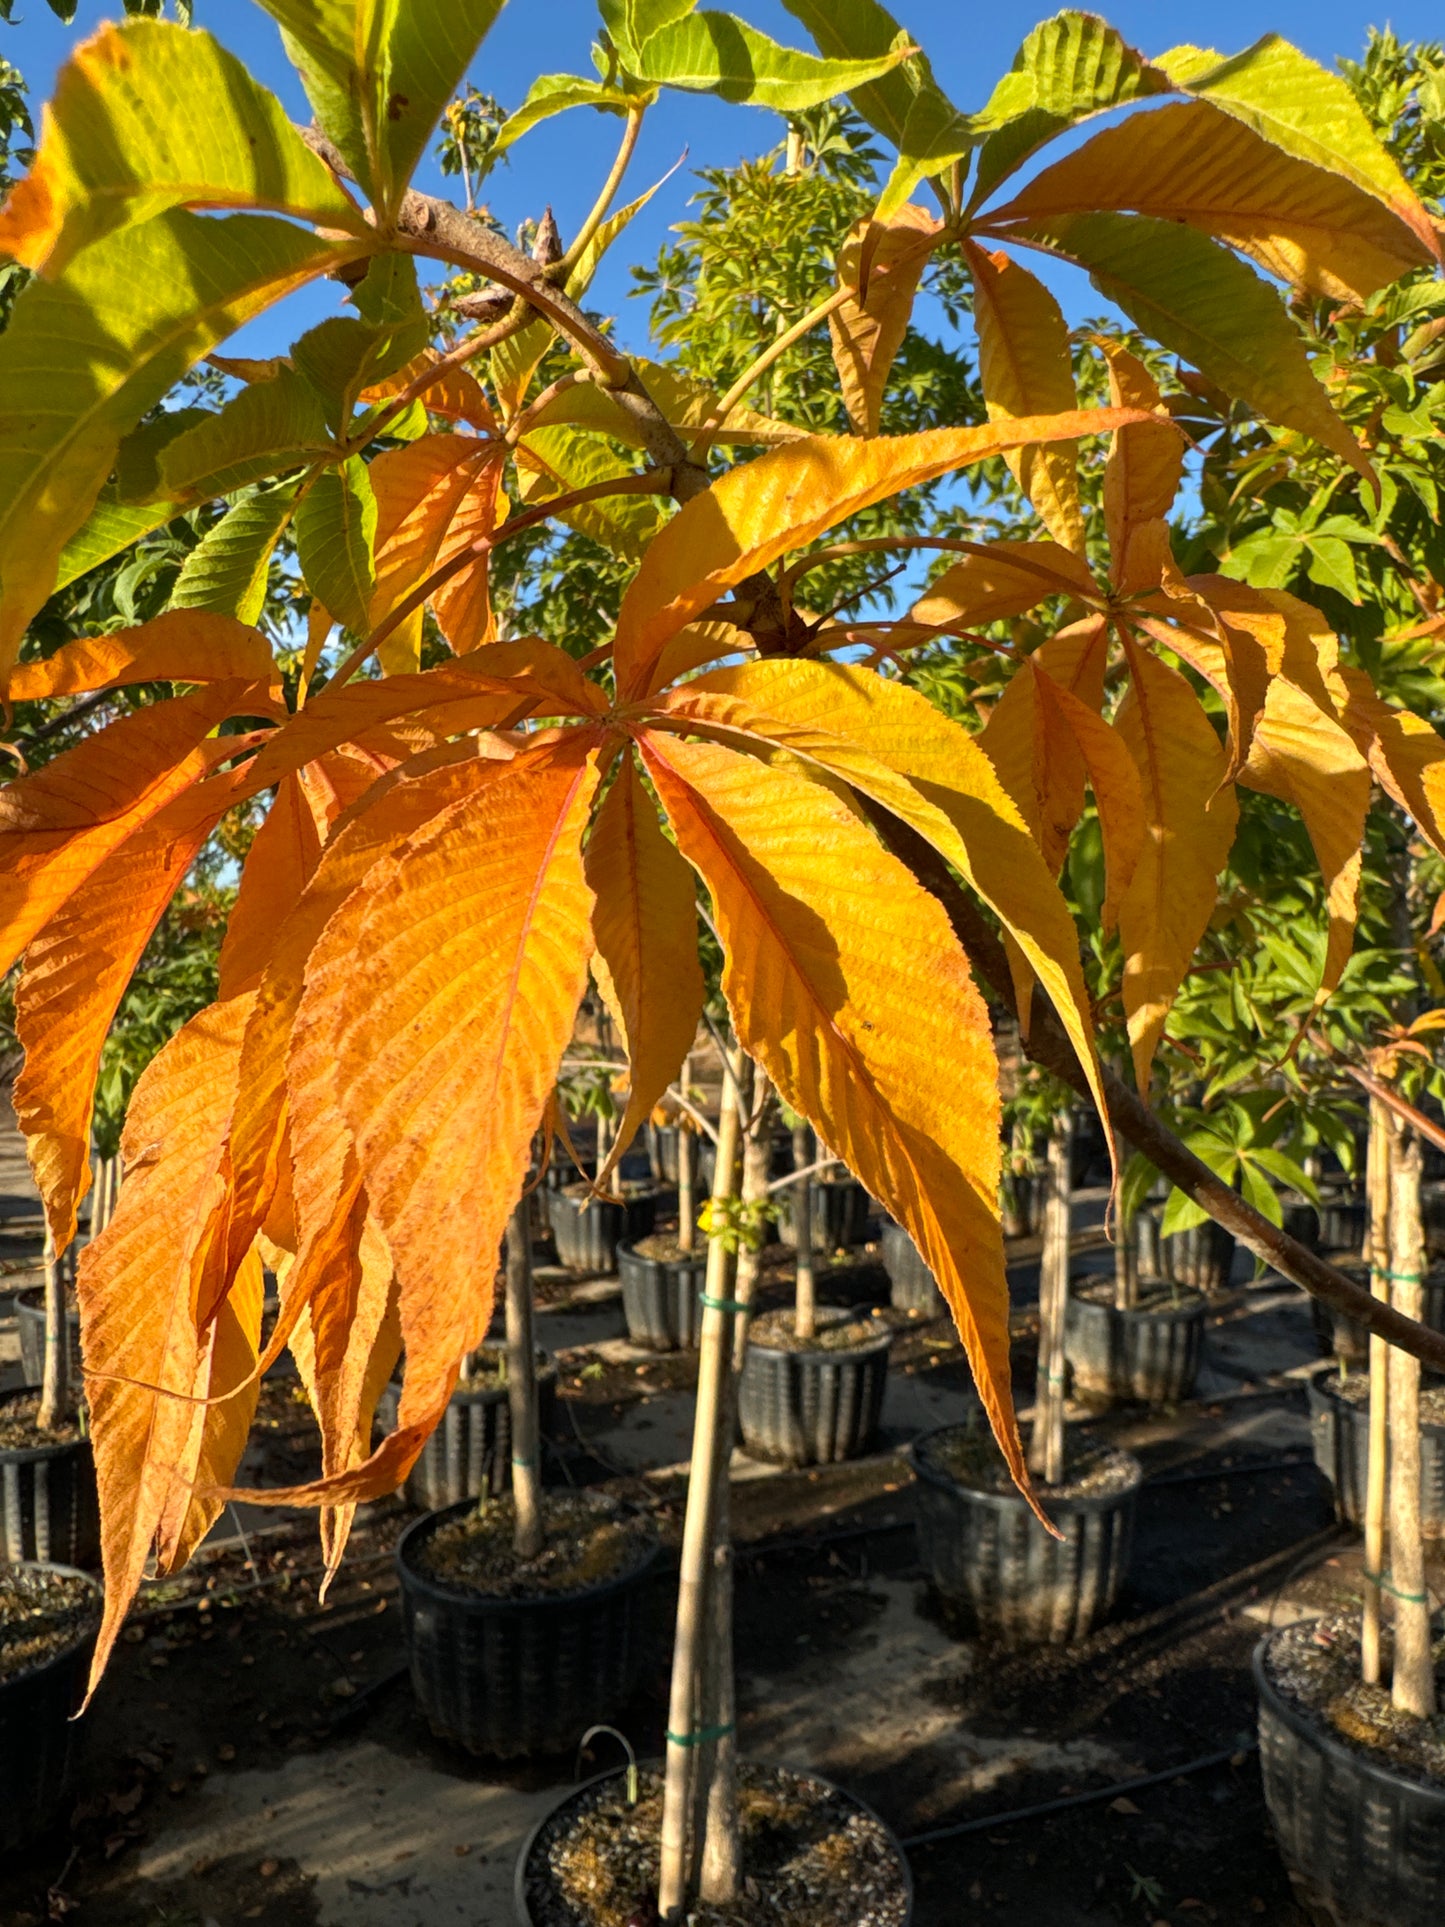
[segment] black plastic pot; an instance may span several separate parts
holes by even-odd
[[[1038,1174],[1006,1172],[1002,1176],[1000,1191],[1002,1227],[1006,1238],[1030,1237],[1039,1227],[1044,1183]]]
[[[865,1242],[869,1219],[875,1209],[872,1197],[854,1177],[813,1180],[811,1188],[812,1249],[822,1254],[850,1248]],[[789,1215],[779,1224],[779,1238],[788,1249],[797,1248],[796,1221]],[[786,1191],[782,1196],[789,1199],[792,1194]]]
[[[1433,1183],[1422,1187],[1422,1215],[1428,1252],[1433,1256],[1445,1257],[1445,1183]]]
[[[1267,1656],[1272,1634],[1256,1646],[1253,1665],[1259,1700],[1260,1759],[1266,1801],[1282,1857],[1298,1896],[1315,1920],[1336,1927],[1438,1927],[1445,1914],[1445,1784],[1429,1785],[1362,1755],[1279,1692],[1269,1674]]]
[[[1009,1645],[1067,1644],[1087,1636],[1113,1610],[1127,1567],[1143,1470],[1131,1459],[1132,1483],[1116,1491],[1073,1498],[1043,1497],[1049,1516],[1064,1536],[1058,1541],[1045,1531],[1020,1492],[975,1489],[959,1483],[931,1456],[930,1443],[956,1428],[942,1428],[915,1441],[909,1452],[916,1477],[916,1514],[920,1558],[934,1591],[963,1631],[985,1633]]]
[[[43,1381],[45,1358],[45,1289],[39,1286],[18,1294],[16,1300],[16,1316],[23,1378],[29,1385],[38,1385]],[[70,1340],[70,1366],[72,1383],[78,1386],[81,1382],[80,1321],[78,1309],[71,1309],[67,1317]]]
[[[510,1491],[512,1440],[510,1405],[506,1384],[491,1378],[483,1385],[457,1387],[440,1424],[426,1443],[405,1484],[406,1496],[415,1507],[430,1511],[488,1494],[495,1497]],[[538,1425],[544,1440],[554,1434],[557,1409],[558,1368],[551,1355],[539,1349],[537,1355]],[[377,1404],[377,1424],[382,1433],[395,1430],[401,1386],[387,1385]]]
[[[646,1655],[642,1637],[642,1591],[661,1553],[655,1543],[631,1571],[572,1593],[501,1599],[461,1593],[436,1585],[415,1563],[415,1551],[425,1538],[472,1503],[469,1499],[418,1520],[400,1537],[396,1555],[403,1607],[404,1634],[416,1700],[433,1733],[476,1754],[506,1759],[574,1750],[589,1726],[614,1720],[634,1693]]]
[[[1299,1243],[1314,1251],[1320,1249],[1320,1218],[1315,1206],[1301,1194],[1287,1191],[1280,1194],[1282,1228],[1286,1234]]]
[[[890,1299],[894,1308],[936,1316],[942,1315],[947,1309],[946,1303],[933,1275],[907,1231],[891,1219],[883,1227],[881,1238],[882,1261],[890,1279]]]
[[[515,1927],[537,1927],[537,1920],[529,1905],[528,1892],[534,1885],[537,1872],[533,1864],[542,1835],[572,1808],[580,1805],[595,1788],[608,1782],[623,1779],[626,1768],[599,1774],[575,1787],[533,1826],[524,1841],[516,1863],[513,1893]],[[846,1799],[859,1813],[874,1823],[887,1838],[896,1855],[900,1881],[906,1904],[901,1927],[911,1927],[914,1910],[914,1894],[911,1869],[901,1844],[873,1808],[817,1773],[808,1773],[806,1779]]]
[[[7,1562],[36,1561],[74,1567],[91,1567],[99,1564],[99,1512],[94,1460],[89,1438],[50,1441],[37,1434],[33,1446],[0,1448],[0,1553]],[[33,1388],[0,1395],[0,1408],[34,1396]]]
[[[1201,1224],[1163,1239],[1165,1273],[1177,1282],[1208,1293],[1225,1290],[1230,1281],[1236,1246],[1234,1236],[1211,1219]]]
[[[1312,1447],[1316,1465],[1333,1489],[1336,1513],[1342,1521],[1358,1527],[1363,1524],[1368,1464],[1368,1404],[1342,1397],[1333,1366],[1316,1375],[1308,1387]],[[1421,1472],[1421,1528],[1426,1538],[1445,1539],[1445,1424],[1424,1422],[1420,1428]]]
[[[678,1126],[649,1126],[649,1151],[654,1177],[658,1184],[674,1187],[678,1184]],[[716,1154],[714,1142],[698,1132],[694,1137],[695,1190],[700,1199],[710,1193],[715,1170]]]
[[[647,1191],[621,1199],[592,1196],[584,1190],[577,1193],[562,1189],[549,1197],[549,1221],[556,1245],[558,1262],[569,1268],[594,1274],[616,1274],[618,1245],[624,1242],[634,1243],[652,1232],[655,1223],[656,1195]]]
[[[665,1260],[642,1256],[630,1243],[618,1246],[617,1263],[629,1340],[633,1343],[660,1351],[691,1348],[698,1345],[701,1319],[700,1295],[703,1288],[707,1260],[705,1247],[687,1255]]]
[[[855,1458],[868,1451],[876,1434],[884,1395],[892,1333],[884,1328],[863,1343],[845,1350],[784,1350],[750,1337],[738,1386],[738,1419],[744,1450],[755,1459],[791,1466],[826,1464]],[[852,1313],[819,1312],[819,1319],[852,1317]]]
[[[1368,1216],[1366,1203],[1359,1193],[1341,1188],[1321,1191],[1318,1214],[1320,1250],[1327,1251],[1360,1250],[1363,1244]]]
[[[1323,1355],[1332,1355],[1351,1364],[1366,1362],[1369,1352],[1369,1329],[1365,1323],[1335,1310],[1311,1293],[1310,1312],[1317,1341]],[[1422,1282],[1422,1322],[1437,1330],[1445,1331],[1445,1264],[1432,1267]],[[1370,1288],[1370,1270],[1365,1264],[1348,1264],[1338,1267],[1365,1290]]]
[[[70,1787],[80,1728],[71,1718],[81,1703],[100,1617],[101,1590],[95,1580],[66,1566],[48,1568],[85,1580],[95,1595],[95,1622],[73,1644],[32,1669],[0,1681],[0,1854],[15,1851],[40,1833],[56,1818]],[[13,1569],[6,1578],[24,1583],[24,1573],[45,1570],[41,1564]]]
[[[1179,1286],[1166,1301],[1131,1310],[1118,1310],[1110,1298],[1085,1298],[1076,1291],[1070,1296],[1066,1312],[1065,1353],[1078,1392],[1098,1397],[1137,1400],[1153,1404],[1173,1404],[1190,1395],[1202,1358],[1207,1302],[1191,1287]]]

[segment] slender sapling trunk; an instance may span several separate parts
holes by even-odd
[[[519,1559],[533,1558],[543,1549],[544,1537],[541,1498],[539,1421],[534,1335],[530,1229],[530,1198],[521,1198],[508,1225],[505,1297],[506,1358],[512,1445],[511,1479],[515,1513],[514,1548]]]
[[[1364,1517],[1364,1583],[1361,1630],[1361,1667],[1363,1682],[1375,1685],[1381,1678],[1381,1589],[1379,1583],[1384,1561],[1388,1432],[1388,1345],[1372,1332],[1369,1343],[1369,1413],[1367,1472]],[[1390,1195],[1389,1110],[1379,1099],[1371,1098],[1366,1163],[1367,1225],[1364,1250],[1374,1297],[1389,1299],[1389,1201]]]
[[[795,1334],[800,1339],[811,1340],[816,1334],[816,1283],[813,1244],[813,1183],[811,1177],[803,1177],[795,1188],[793,1206],[796,1235]],[[816,1140],[807,1124],[799,1123],[792,1132],[793,1164],[798,1171],[807,1171],[816,1161],[819,1153],[814,1150]]]
[[[688,1254],[694,1250],[696,1241],[696,1144],[694,1134],[684,1119],[680,1116],[677,1127],[678,1211],[678,1246],[681,1253]]]
[[[45,1296],[45,1330],[43,1378],[37,1420],[37,1428],[43,1432],[56,1432],[71,1416],[70,1361],[67,1290],[72,1260],[69,1251],[57,1256],[52,1235],[47,1228],[44,1250]]]
[[[1070,1191],[1072,1142],[1074,1122],[1072,1110],[1063,1110],[1051,1122],[1045,1171],[1040,1279],[1040,1332],[1035,1414],[1029,1453],[1030,1468],[1053,1485],[1062,1480],[1065,1454],[1065,1325],[1067,1306],[1071,1216]]]
[[[1390,1567],[1394,1608],[1393,1705],[1403,1712],[1425,1718],[1436,1712],[1436,1695],[1421,1519],[1420,1360],[1393,1346],[1389,1350]],[[1390,1120],[1390,1265],[1393,1303],[1400,1312],[1417,1319],[1422,1316],[1425,1245],[1420,1205],[1421,1153],[1418,1139],[1397,1119]]]

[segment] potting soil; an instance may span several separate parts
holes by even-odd
[[[42,1445],[73,1442],[81,1436],[79,1425],[74,1419],[67,1419],[53,1431],[41,1432],[37,1425],[40,1403],[39,1393],[29,1397],[9,1399],[0,1405],[0,1450],[23,1450]]]
[[[1329,1381],[1328,1388],[1334,1395],[1355,1406],[1367,1405],[1369,1397],[1369,1373],[1353,1372]],[[1423,1383],[1420,1389],[1420,1417],[1422,1424],[1445,1425],[1445,1382]]]
[[[1359,1615],[1352,1611],[1290,1626],[1266,1648],[1266,1663],[1272,1681],[1283,1695],[1321,1722],[1351,1748],[1398,1773],[1438,1788],[1445,1788],[1445,1628],[1434,1646],[1438,1713],[1426,1720],[1393,1707],[1389,1684],[1389,1636],[1382,1655],[1384,1684],[1365,1685],[1360,1678]]]
[[[80,1577],[33,1567],[21,1571],[0,1567],[0,1679],[13,1677],[40,1665],[71,1645],[100,1616],[96,1590]]]
[[[990,1434],[959,1425],[937,1434],[918,1445],[919,1456],[964,1488],[986,1492],[1009,1492],[1014,1483]],[[1126,1452],[1069,1438],[1066,1446],[1065,1477],[1055,1485],[1036,1478],[1036,1486],[1043,1501],[1107,1495],[1125,1490],[1137,1477],[1136,1465]]]
[[[862,1927],[903,1927],[908,1899],[897,1852],[881,1824],[833,1788],[788,1770],[744,1764],[739,1771],[739,1806],[744,1894],[729,1906],[702,1903],[687,1912],[692,1927]],[[640,1774],[639,1801],[627,1807],[625,1775],[608,1780],[543,1826],[533,1853],[527,1897],[535,1927],[630,1927],[637,1919],[655,1919],[662,1803],[662,1776],[654,1772]]]
[[[626,1512],[602,1493],[583,1490],[545,1495],[543,1502],[544,1546],[536,1556],[521,1560],[514,1550],[515,1507],[508,1493],[440,1526],[417,1544],[414,1555],[416,1566],[436,1584],[462,1594],[504,1598],[563,1594],[595,1586],[638,1567],[649,1553],[656,1537],[651,1522],[643,1515]]]
[[[870,1318],[849,1318],[832,1309],[819,1308],[815,1333],[811,1338],[799,1337],[794,1328],[795,1313],[790,1307],[768,1312],[754,1321],[750,1335],[752,1341],[769,1349],[790,1352],[842,1352],[858,1348],[879,1338],[888,1329],[878,1321]]]

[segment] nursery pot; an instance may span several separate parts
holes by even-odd
[[[425,1445],[404,1485],[407,1497],[417,1508],[432,1511],[483,1495],[499,1496],[511,1489],[512,1428],[508,1389],[505,1380],[490,1377],[484,1384],[458,1385],[438,1426]],[[557,1408],[558,1367],[550,1354],[538,1348],[536,1364],[539,1430],[545,1440],[554,1433]],[[395,1430],[401,1387],[394,1382],[386,1387],[377,1403],[377,1423],[382,1433]],[[504,1348],[490,1345],[482,1349],[495,1354]]]
[[[601,1582],[568,1592],[502,1598],[440,1586],[416,1564],[416,1551],[429,1535],[473,1505],[466,1500],[418,1520],[402,1535],[396,1550],[407,1652],[416,1700],[433,1733],[478,1754],[505,1759],[558,1753],[576,1747],[588,1727],[614,1719],[635,1691],[643,1663],[642,1591],[661,1553],[655,1541],[632,1567]]]
[[[1046,1532],[1019,1491],[986,1489],[962,1483],[939,1460],[937,1444],[960,1428],[948,1427],[924,1435],[909,1448],[916,1479],[917,1531],[921,1561],[933,1589],[963,1631],[986,1633],[1009,1645],[1066,1644],[1086,1637],[1112,1610],[1125,1576],[1143,1472],[1137,1461],[1125,1453],[1122,1482],[1113,1489],[1070,1497],[1044,1492],[1041,1499],[1063,1540]]]
[[[1281,1692],[1270,1675],[1269,1653],[1278,1633],[1259,1641],[1252,1664],[1258,1693],[1260,1758],[1266,1801],[1282,1857],[1299,1898],[1315,1920],[1333,1927],[1436,1927],[1445,1914],[1445,1783],[1433,1784],[1399,1772],[1351,1747],[1309,1710],[1298,1705]]]
[[[660,1351],[695,1348],[699,1341],[701,1318],[700,1294],[703,1288],[707,1262],[705,1245],[694,1252],[666,1260],[644,1256],[633,1245],[625,1243],[618,1246],[617,1263],[629,1340],[634,1344]]]
[[[812,1246],[815,1252],[826,1253],[853,1247],[864,1242],[870,1217],[874,1209],[873,1200],[863,1186],[852,1176],[839,1178],[813,1179],[811,1189]],[[779,1224],[779,1237],[786,1248],[795,1249],[797,1242],[796,1221],[790,1214]]]
[[[1358,1253],[1363,1245],[1368,1215],[1365,1200],[1358,1192],[1337,1188],[1320,1191],[1319,1224],[1319,1244],[1322,1251],[1342,1251],[1348,1249]]]
[[[678,1150],[679,1130],[677,1126],[649,1126],[649,1148],[654,1177],[660,1185],[676,1187],[679,1179]],[[715,1170],[716,1152],[712,1140],[700,1132],[693,1135],[694,1151],[694,1183],[699,1200],[711,1193]]]
[[[838,1462],[860,1456],[870,1448],[877,1430],[885,1388],[892,1333],[885,1327],[861,1342],[845,1348],[787,1349],[750,1335],[738,1386],[738,1416],[744,1452],[756,1459],[795,1467]],[[818,1311],[818,1324],[849,1321],[852,1312],[829,1308]]]
[[[1038,1229],[1043,1187],[1042,1178],[1038,1174],[1012,1172],[1005,1169],[1000,1188],[1002,1228],[1007,1238],[1029,1237]]]
[[[89,1438],[51,1439],[37,1431],[31,1444],[0,1448],[0,1557],[9,1562],[36,1561],[74,1567],[96,1566],[99,1562],[99,1521],[96,1470]],[[35,1396],[33,1388],[0,1395],[0,1412]]]
[[[1197,1376],[1202,1355],[1207,1304],[1202,1294],[1190,1287],[1144,1286],[1154,1301],[1122,1312],[1113,1304],[1111,1281],[1071,1293],[1066,1313],[1065,1354],[1077,1391],[1098,1397],[1170,1404],[1189,1396]]]
[[[1164,1268],[1170,1277],[1180,1283],[1207,1292],[1223,1291],[1229,1284],[1236,1247],[1233,1235],[1209,1218],[1204,1223],[1170,1235],[1162,1241],[1166,1255]]]
[[[1333,1489],[1335,1510],[1341,1521],[1358,1527],[1363,1524],[1367,1478],[1369,1418],[1368,1403],[1343,1397],[1333,1365],[1317,1375],[1307,1387],[1314,1461]],[[1420,1428],[1421,1477],[1420,1482],[1421,1529],[1426,1538],[1445,1539],[1445,1422],[1422,1421]]]
[[[1364,1322],[1336,1310],[1310,1293],[1311,1317],[1321,1354],[1334,1356],[1349,1363],[1364,1363],[1369,1357],[1369,1328]],[[1436,1265],[1429,1270],[1422,1282],[1421,1322],[1437,1330],[1445,1331],[1445,1265]],[[1367,1291],[1370,1287],[1370,1270],[1365,1264],[1346,1264],[1338,1268]]]
[[[1280,1194],[1280,1201],[1283,1231],[1294,1240],[1312,1250],[1320,1249],[1320,1216],[1314,1204],[1300,1193],[1287,1191]]]
[[[1427,1250],[1431,1256],[1445,1257],[1445,1183],[1432,1183],[1422,1188],[1422,1215],[1426,1238]]]
[[[633,1243],[651,1233],[655,1222],[656,1195],[648,1190],[624,1198],[596,1197],[580,1186],[552,1192],[549,1201],[549,1219],[556,1246],[558,1262],[568,1268],[593,1274],[616,1274],[618,1245],[625,1241]]]
[[[0,1855],[14,1851],[43,1831],[59,1812],[70,1786],[80,1730],[72,1718],[82,1700],[100,1617],[101,1591],[95,1579],[65,1566],[36,1563],[15,1567],[6,1573],[7,1582],[38,1589],[46,1572],[82,1580],[94,1599],[94,1618],[66,1647],[25,1671],[0,1679]]]
[[[513,1895],[515,1927],[539,1927],[558,1918],[556,1909],[561,1900],[550,1862],[553,1851],[562,1845],[596,1795],[622,1787],[627,1769],[603,1773],[574,1788],[527,1834],[516,1863]],[[883,1863],[892,1894],[884,1912],[875,1904],[868,1908],[868,1927],[912,1927],[914,1899],[911,1870],[900,1842],[869,1805],[820,1775],[787,1772],[787,1781],[794,1785],[802,1780],[848,1808],[873,1836],[870,1869]],[[856,1883],[847,1895],[839,1894],[839,1923],[860,1919],[860,1897]],[[765,1844],[774,1854],[786,1845],[774,1833]],[[652,1888],[636,1897],[641,1907],[650,1906],[655,1896]],[[568,1909],[580,1927],[587,1919]],[[743,1874],[750,1874],[745,1845]]]
[[[38,1385],[44,1378],[46,1321],[44,1287],[35,1287],[18,1294],[15,1301],[22,1373],[27,1384]],[[79,1385],[81,1372],[80,1321],[78,1309],[68,1309],[67,1324],[70,1348],[70,1371],[72,1383]]]
[[[932,1272],[925,1262],[907,1231],[891,1219],[883,1228],[881,1240],[882,1261],[890,1279],[890,1298],[893,1308],[939,1316],[948,1309]]]

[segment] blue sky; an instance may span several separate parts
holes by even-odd
[[[1401,37],[1438,38],[1445,30],[1438,0],[1398,0],[1388,11],[1375,0],[1276,0],[1268,8],[1235,0],[1128,0],[1102,10],[1125,35],[1149,54],[1187,40],[1234,52],[1268,30],[1280,32],[1326,64],[1360,50],[1370,23],[1390,23]],[[687,157],[638,220],[597,283],[594,300],[618,312],[624,343],[633,351],[644,345],[646,321],[641,302],[628,302],[625,262],[652,258],[669,225],[685,215],[690,166],[728,164],[769,147],[782,132],[775,116],[694,96],[666,93],[649,117],[628,184],[634,195]],[[551,203],[565,236],[575,231],[610,160],[620,124],[612,118],[574,111],[529,134],[485,186],[493,210],[509,227]],[[900,0],[893,8],[929,54],[941,85],[965,108],[981,105],[1030,25],[1052,7],[964,6],[957,0]],[[473,66],[472,80],[512,108],[540,71],[590,72],[589,49],[597,19],[595,0],[510,0]],[[0,29],[0,52],[23,71],[37,99],[43,98],[74,39],[120,11],[115,0],[82,0],[74,26],[62,27],[43,0],[22,0],[23,19]],[[298,119],[310,115],[271,18],[249,0],[195,0],[195,20],[213,31],[280,95]],[[309,290],[281,316],[265,317],[247,333],[251,351],[274,350],[337,301],[334,289]],[[779,39],[806,45],[801,30],[776,0],[736,0],[735,10]],[[1064,269],[1050,278],[1075,318],[1102,305],[1083,280]],[[417,184],[441,190],[441,177],[432,169]]]

